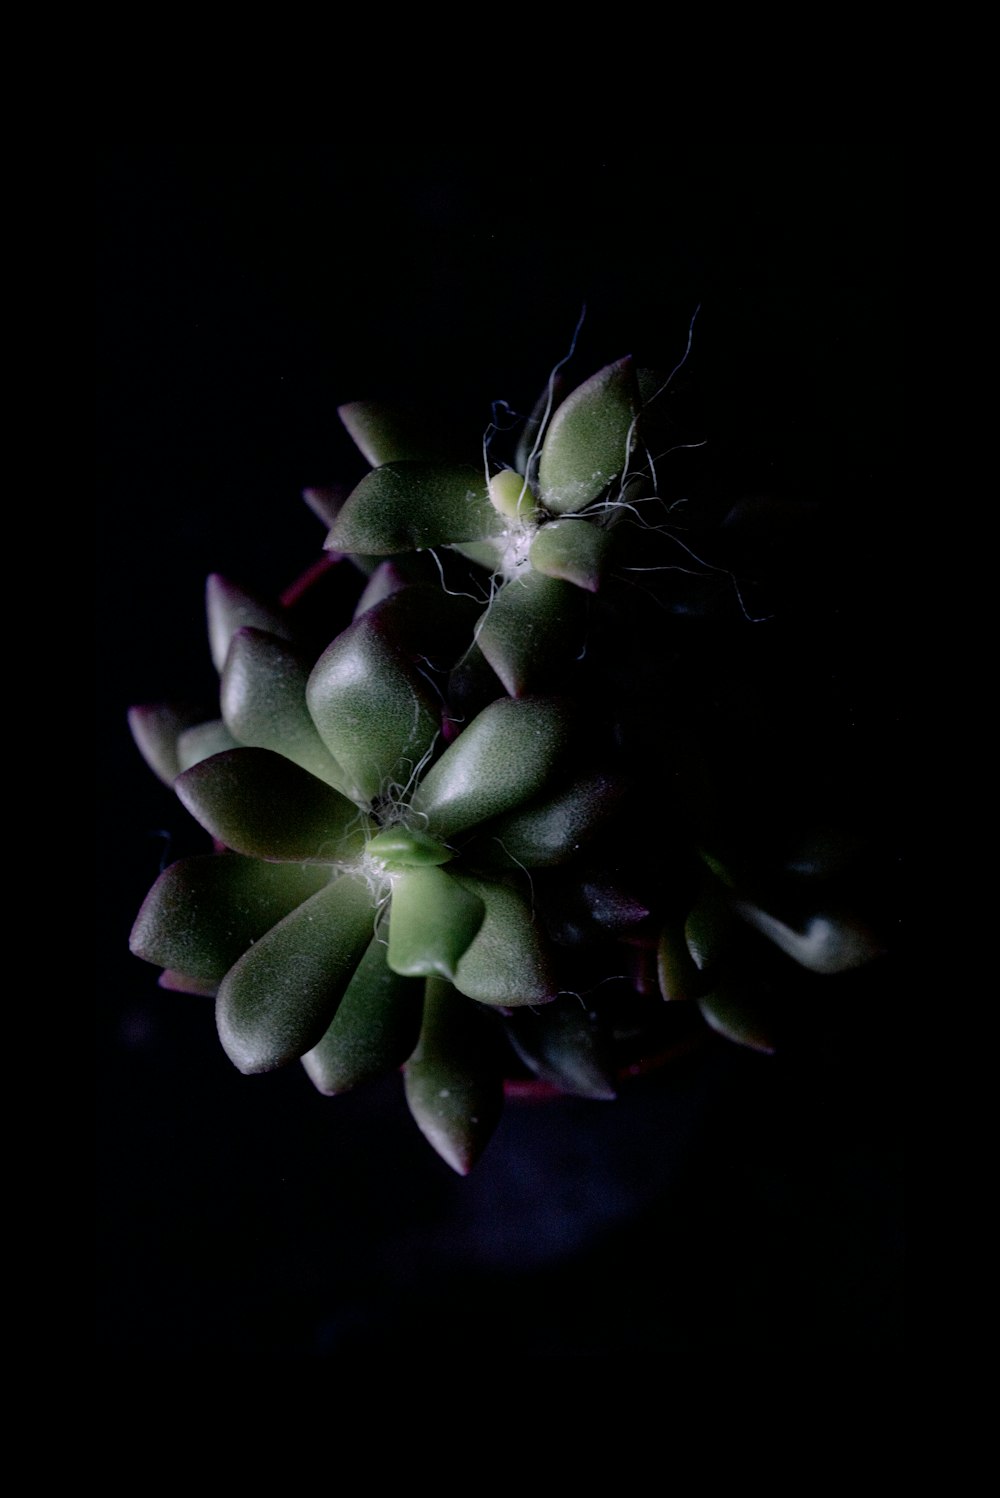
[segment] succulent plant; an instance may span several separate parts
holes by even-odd
[[[677,1038],[708,1028],[761,1051],[780,1040],[782,1003],[818,974],[824,980],[873,959],[882,946],[853,898],[864,856],[836,794],[822,793],[823,772],[803,777],[800,759],[836,755],[825,724],[808,708],[810,744],[784,743],[789,695],[781,663],[760,650],[744,596],[749,581],[760,582],[762,533],[770,541],[795,523],[782,508],[757,500],[678,494],[671,454],[684,452],[667,399],[671,379],[638,367],[626,356],[564,393],[558,369],[518,432],[490,429],[481,451],[445,456],[429,422],[372,401],[341,407],[340,417],[372,469],[342,502],[328,491],[307,492],[327,526],[335,577],[364,579],[352,621],[316,646],[294,599],[274,605],[220,576],[206,590],[211,654],[221,677],[218,708],[207,713],[168,703],[131,709],[130,722],[140,750],[215,842],[213,852],[175,862],[155,881],[132,930],[132,951],[162,968],[165,988],[214,996],[220,1041],[246,1074],[299,1061],[322,1092],[336,1094],[402,1068],[408,1105],[421,1130],[453,1169],[465,1174],[478,1158],[500,1116],[506,1078],[533,1077],[566,1093],[614,1097],[622,1078],[651,1064]],[[802,787],[819,779],[816,805],[803,805]]]

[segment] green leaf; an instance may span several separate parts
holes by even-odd
[[[319,1044],[372,937],[374,915],[371,893],[364,879],[347,874],[323,888],[274,927],[243,955],[222,981],[217,1002],[217,1021],[221,1043],[234,1064],[244,1073],[266,1072],[299,1058]]]
[[[447,840],[454,834],[524,803],[544,789],[569,745],[572,725],[564,705],[543,699],[523,698],[518,700],[502,699],[487,706],[448,749],[424,777],[412,799],[412,808],[426,818],[426,831],[433,837]]]
[[[182,732],[205,721],[205,712],[187,704],[162,703],[134,706],[128,709],[128,723],[134,741],[147,764],[164,784],[170,786],[184,768],[178,757],[178,740]]]
[[[203,761],[215,755],[239,746],[222,719],[215,719],[186,729],[179,734],[176,746],[177,759],[183,773]]]
[[[492,823],[481,831],[482,843],[493,842],[500,856],[528,867],[552,866],[572,858],[595,832],[612,814],[620,801],[624,788],[622,782],[609,775],[592,774]]]
[[[407,1104],[421,1132],[446,1163],[460,1175],[467,1175],[482,1153],[499,1120],[503,1104],[502,1076],[483,1016],[442,979],[427,980],[423,1023],[417,1048],[404,1069]]]
[[[179,778],[174,787],[183,804],[214,837],[237,852],[266,860],[329,863],[360,853],[364,839],[364,827],[356,806],[329,786],[285,758],[266,749],[240,748],[202,762]]]
[[[581,590],[567,582],[531,570],[508,581],[496,592],[476,636],[478,647],[512,697],[543,690],[563,679],[567,668],[580,653],[584,637],[585,603]]]
[[[861,966],[882,953],[884,949],[875,934],[851,912],[819,911],[807,919],[801,929],[796,928],[749,901],[734,901],[734,909],[746,921],[801,965],[819,974],[836,974]]]
[[[611,539],[608,532],[589,519],[570,517],[540,526],[531,545],[529,559],[534,570],[547,576],[564,580],[592,593],[598,590]]]
[[[458,962],[482,924],[485,911],[483,900],[439,868],[429,867],[407,871],[394,879],[389,921],[388,963],[393,970],[403,976],[414,977],[439,975],[453,980]]]
[[[697,1002],[703,1016],[711,1028],[728,1040],[745,1047],[769,1054],[775,1051],[771,1019],[766,1004],[746,990],[735,978],[726,976],[709,993],[698,998]]]
[[[393,461],[366,476],[347,499],[327,538],[326,548],[349,553],[385,554],[481,539],[500,533],[503,523],[490,503],[484,471],[468,465],[451,465]]]
[[[670,916],[662,925],[657,947],[657,967],[659,988],[664,1001],[687,1000],[698,996],[705,987],[698,968],[685,939],[685,926],[682,920]]]
[[[246,950],[272,927],[327,883],[329,871],[323,868],[268,864],[229,853],[186,858],[172,865],[159,876],[142,905],[129,939],[132,952],[145,960],[209,984],[219,982]]]
[[[368,841],[367,852],[370,857],[379,861],[389,872],[400,872],[412,868],[444,865],[454,857],[453,851],[423,832],[397,824],[382,830]]]
[[[515,1052],[534,1074],[567,1094],[599,1100],[613,1100],[617,1095],[616,1080],[608,1048],[592,1019],[576,998],[558,999],[538,1010],[523,1010],[505,1020],[505,1028]]]
[[[306,690],[311,668],[307,659],[277,637],[255,629],[240,629],[232,639],[221,682],[221,707],[224,719],[232,735],[241,745],[274,750],[342,793],[346,788],[345,778],[320,737],[306,705]]]
[[[486,1004],[513,1008],[524,1005],[545,1003],[556,995],[556,984],[548,952],[527,899],[517,890],[498,883],[450,875],[483,900],[486,917],[458,964],[454,985],[466,996]]]
[[[639,395],[631,359],[627,357],[597,372],[570,394],[555,412],[545,436],[539,461],[539,485],[541,502],[551,513],[564,514],[581,510],[598,498],[614,478],[624,471],[633,447],[635,420],[639,407]]]
[[[440,708],[426,680],[388,637],[381,610],[402,595],[394,595],[353,623],[323,652],[310,677],[306,692],[309,711],[325,745],[350,779],[357,799],[372,802],[394,784],[405,786],[440,732]]]
[[[340,1094],[401,1067],[416,1047],[421,1026],[424,982],[399,976],[387,966],[385,939],[374,937],[345,992],[333,1020],[319,1044],[301,1058],[307,1073],[318,1090],[328,1095]]]
[[[407,407],[375,401],[355,401],[337,407],[340,419],[362,454],[373,468],[404,460],[431,462],[445,457],[455,447],[439,429],[439,423],[432,417]]]
[[[219,574],[212,574],[206,581],[206,605],[211,655],[217,671],[222,672],[233,635],[241,628],[250,627],[266,631],[286,640],[293,639],[293,628],[287,615],[280,607],[268,603]]]

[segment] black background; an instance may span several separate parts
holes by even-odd
[[[837,1345],[888,1355],[900,1334],[898,961],[831,990],[824,1012],[792,1051],[769,1060],[717,1042],[612,1105],[511,1106],[474,1176],[460,1182],[427,1148],[409,1121],[396,1078],[360,1096],[322,1100],[299,1071],[242,1079],[218,1049],[209,1002],[159,991],[155,971],[127,954],[129,924],[162,862],[202,847],[201,834],[137,758],[123,721],[128,704],[212,692],[201,601],[205,575],[220,569],[260,592],[278,592],[319,552],[324,532],[299,498],[303,486],[359,477],[363,469],[334,412],[350,398],[418,394],[482,430],[495,399],[529,407],[587,308],[579,343],[581,375],[626,352],[658,368],[678,362],[698,307],[690,365],[719,479],[734,490],[816,498],[837,515],[838,542],[822,581],[881,775],[891,763],[897,713],[898,326],[897,158],[879,141],[865,147],[744,145],[670,166],[562,151],[552,165],[396,148],[390,161],[369,146],[150,148],[108,150],[99,161],[98,875],[100,1171],[99,1340],[111,1353],[324,1360],[420,1344],[443,1353],[499,1337],[530,1357],[611,1356],[630,1350],[743,1352],[765,1343],[803,1357]]]

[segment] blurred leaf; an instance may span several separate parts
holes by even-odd
[[[405,406],[375,401],[355,401],[338,406],[338,415],[363,456],[374,469],[389,463],[408,460],[426,462],[440,461],[455,451],[455,444],[441,428],[440,419]]]
[[[371,893],[364,879],[347,874],[324,887],[274,927],[243,955],[222,981],[217,1002],[217,1021],[222,1045],[235,1065],[246,1074],[268,1071],[299,1058],[319,1044],[332,1021],[338,1005],[360,961],[371,942],[374,916]]]
[[[161,703],[135,706],[128,709],[128,723],[134,741],[147,764],[164,784],[171,786],[184,767],[178,756],[178,739],[183,731],[205,721],[206,712],[188,704]]]
[[[134,955],[193,979],[217,984],[250,946],[328,881],[329,871],[323,868],[270,864],[228,853],[187,858],[172,865],[161,874],[146,897],[132,930],[129,944]]]
[[[223,720],[219,718],[186,729],[179,734],[176,747],[177,757],[182,772],[187,771],[212,756],[239,747],[237,741],[230,732]]]
[[[727,976],[707,994],[698,998],[697,1003],[708,1025],[726,1039],[748,1048],[770,1054],[775,1050],[771,1021],[767,1005],[748,991],[736,978]]]
[[[858,967],[882,954],[884,948],[873,932],[853,914],[842,912],[818,912],[808,918],[801,929],[797,929],[748,900],[734,901],[734,909],[746,921],[802,966],[821,974],[836,974]]]
[[[617,1095],[616,1080],[607,1045],[580,1001],[574,998],[560,998],[538,1010],[522,1010],[505,1020],[505,1028],[515,1052],[534,1074],[567,1094],[599,1100],[613,1100]]]
[[[686,1000],[696,997],[703,991],[705,985],[685,938],[685,925],[683,920],[669,916],[662,925],[657,946],[657,969],[659,986],[662,997],[667,1001]]]
[[[174,786],[183,804],[210,833],[229,848],[257,858],[282,861],[331,863],[362,851],[365,831],[357,807],[334,789],[280,755],[266,749],[240,748],[204,761],[180,777]]]
[[[407,1104],[421,1132],[446,1163],[460,1175],[467,1175],[482,1153],[499,1120],[503,1104],[502,1076],[482,1015],[442,979],[427,980],[423,1022],[418,1046],[404,1069]]]

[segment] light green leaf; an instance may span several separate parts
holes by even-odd
[[[502,1077],[484,1017],[442,979],[428,979],[419,1044],[404,1071],[407,1104],[421,1132],[446,1163],[460,1175],[467,1175],[481,1154],[499,1121],[503,1104]]]
[[[447,840],[454,834],[524,803],[545,788],[571,741],[571,723],[564,705],[543,699],[523,698],[518,700],[502,699],[487,706],[460,735],[424,777],[412,799],[413,809],[426,817],[426,830],[433,837]]]
[[[142,905],[129,939],[132,952],[145,960],[207,983],[218,983],[243,953],[272,927],[329,881],[326,868],[268,864],[229,853],[186,858],[170,866],[159,876]]]
[[[372,938],[373,918],[372,896],[365,880],[348,874],[327,885],[268,932],[230,969],[219,990],[216,1014],[221,1043],[232,1061],[244,1073],[267,1072],[303,1056],[320,1042],[355,971]]]
[[[240,748],[202,762],[179,778],[174,787],[183,804],[210,833],[228,847],[253,857],[278,861],[329,863],[360,853],[364,839],[364,828],[356,806],[334,789],[280,755],[266,749]]]
[[[531,545],[529,557],[533,569],[549,577],[562,579],[589,592],[597,592],[611,541],[610,534],[593,521],[584,518],[570,517],[540,526]]]
[[[410,977],[438,975],[454,980],[458,962],[483,922],[485,907],[478,895],[464,887],[440,868],[428,867],[408,871],[394,878],[389,921],[388,964],[396,973]]]
[[[347,553],[386,554],[481,539],[499,533],[503,523],[490,502],[484,472],[470,465],[452,465],[394,461],[368,474],[348,497],[327,538],[326,548]]]
[[[385,939],[374,937],[345,992],[333,1020],[319,1044],[301,1058],[307,1073],[318,1090],[328,1095],[340,1094],[401,1067],[415,1049],[420,1031],[424,991],[423,981],[402,977],[387,967]]]
[[[238,743],[220,717],[186,729],[179,734],[176,747],[177,759],[182,771],[186,771],[214,755],[237,748]]]
[[[539,465],[539,490],[542,504],[554,515],[580,511],[597,499],[611,481],[624,471],[634,444],[635,419],[639,408],[639,395],[631,359],[627,357],[597,372],[570,394],[555,412],[544,438]]]

